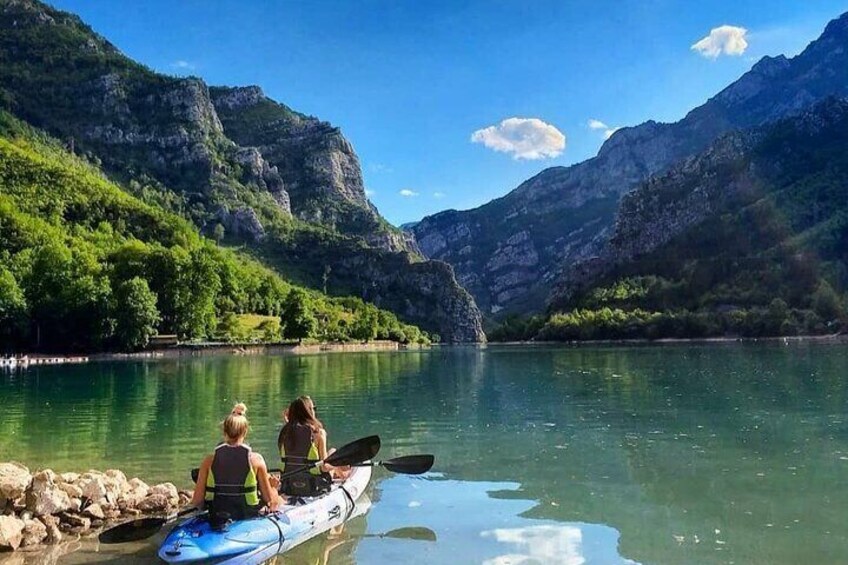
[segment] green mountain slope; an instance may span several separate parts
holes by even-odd
[[[350,143],[332,125],[302,115],[266,98],[257,88],[209,88],[201,79],[163,76],[127,58],[75,16],[54,9],[36,0],[0,0],[0,107],[62,141],[72,151],[100,164],[108,176],[144,201],[164,207],[192,221],[205,235],[223,237],[226,242],[246,246],[256,258],[302,283],[337,295],[353,293],[366,301],[390,305],[404,319],[441,334],[448,341],[482,341],[480,313],[470,295],[459,286],[451,269],[440,263],[424,261],[407,238],[381,218],[365,196],[359,163]],[[365,272],[340,263],[359,257],[371,267]],[[312,247],[306,254],[298,247],[306,242]],[[284,262],[295,258],[297,265]]]
[[[20,348],[96,350],[107,348],[129,349],[143,345],[152,332],[176,333],[185,338],[208,337],[228,330],[226,322],[236,314],[252,313],[284,317],[283,335],[294,338],[309,336],[327,339],[368,339],[376,337],[406,341],[427,340],[417,328],[400,323],[394,315],[352,298],[332,298],[296,287],[251,258],[220,247],[200,235],[189,222],[154,205],[142,202],[105,178],[95,166],[70,154],[57,142],[0,111],[0,351]]]
[[[624,198],[609,241],[596,258],[575,265],[565,273],[551,308],[555,313],[540,330],[538,321],[530,330],[513,320],[511,333],[533,332],[539,338],[572,339],[607,337],[693,337],[723,335],[761,336],[836,332],[846,321],[844,293],[848,290],[848,100],[832,98],[802,114],[757,129],[730,134],[713,143],[707,151],[646,182]]]

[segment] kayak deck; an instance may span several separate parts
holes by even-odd
[[[334,483],[330,492],[316,497],[302,497],[303,504],[281,506],[278,511],[267,515],[232,523],[224,531],[214,531],[204,517],[191,518],[176,526],[161,545],[158,555],[166,563],[189,563],[211,560],[221,563],[257,564],[286,551],[344,522],[356,513],[357,502],[363,494],[370,480],[372,470],[370,466],[354,467],[350,477],[344,481]]]

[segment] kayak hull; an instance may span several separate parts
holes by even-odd
[[[232,523],[223,531],[214,531],[203,517],[190,518],[176,526],[161,545],[158,554],[160,559],[167,563],[195,563],[205,561],[220,563],[259,564],[343,523],[358,512],[358,506],[368,507],[359,503],[370,480],[372,470],[370,466],[354,467],[349,479],[334,484],[331,491],[321,496],[303,498],[303,504],[282,506],[278,511],[267,515]]]

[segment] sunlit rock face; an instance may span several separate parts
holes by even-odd
[[[689,259],[719,264],[722,253],[737,257],[734,274],[745,273],[745,262],[770,261],[776,264],[786,264],[785,252],[797,258],[810,253],[823,264],[832,262],[826,270],[844,270],[844,231],[841,218],[846,213],[843,187],[848,178],[837,161],[846,148],[848,125],[848,98],[829,98],[800,113],[752,129],[737,131],[722,136],[701,153],[644,182],[624,197],[608,238],[595,256],[564,268],[553,293],[551,303],[555,309],[568,307],[572,298],[618,270],[633,275],[650,275],[660,264],[665,275],[673,279],[684,270]],[[716,235],[701,227],[708,221],[720,225],[746,226],[744,237],[719,247],[710,239]],[[793,204],[793,198],[782,194],[804,189],[803,205]],[[678,265],[671,265],[665,258],[676,257]]]
[[[634,127],[618,129],[604,144],[596,157],[569,167],[552,167],[527,180],[510,193],[479,208],[465,211],[448,210],[425,218],[410,228],[425,256],[453,264],[459,280],[468,288],[485,314],[528,312],[543,309],[561,270],[596,257],[609,235],[621,198],[645,180],[706,149],[720,135],[739,128],[748,128],[798,113],[829,96],[848,95],[848,14],[830,23],[820,38],[793,59],[765,57],[742,77],[676,123],[667,124],[650,121]],[[527,234],[525,247],[538,262],[529,266],[508,241],[520,233]]]

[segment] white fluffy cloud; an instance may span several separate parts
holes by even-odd
[[[173,68],[181,70],[193,70],[197,67],[192,63],[185,60],[178,60],[173,62],[170,66]]]
[[[404,197],[413,197],[418,196],[419,193],[410,189],[401,189],[399,192],[400,195]]]
[[[446,195],[445,193],[440,191],[437,191],[433,193],[433,197],[437,199],[441,199],[445,197]]]
[[[587,125],[590,129],[603,132],[604,139],[608,139],[614,133],[621,127],[612,127],[601,121],[596,119],[588,119]]]
[[[375,195],[377,193],[373,190],[369,189],[365,189],[365,194],[367,197],[371,197]]]
[[[726,55],[738,56],[743,54],[748,46],[746,35],[748,30],[742,27],[726,25],[712,29],[708,35],[691,46],[691,49],[696,51],[705,57],[714,59],[723,54]]]
[[[523,118],[513,117],[504,120],[497,124],[473,132],[470,139],[475,143],[481,143],[485,146],[496,151],[508,153],[512,155],[514,159],[523,159],[532,160],[556,157],[562,153],[566,145],[566,136],[554,126],[536,118]]]
[[[582,531],[576,527],[564,525],[539,525],[526,527],[497,529],[482,532],[481,536],[485,538],[494,538],[498,543],[510,545],[515,552],[502,555],[484,561],[484,565],[506,565],[540,563],[547,563],[553,565],[583,565],[586,561],[583,552]]]

